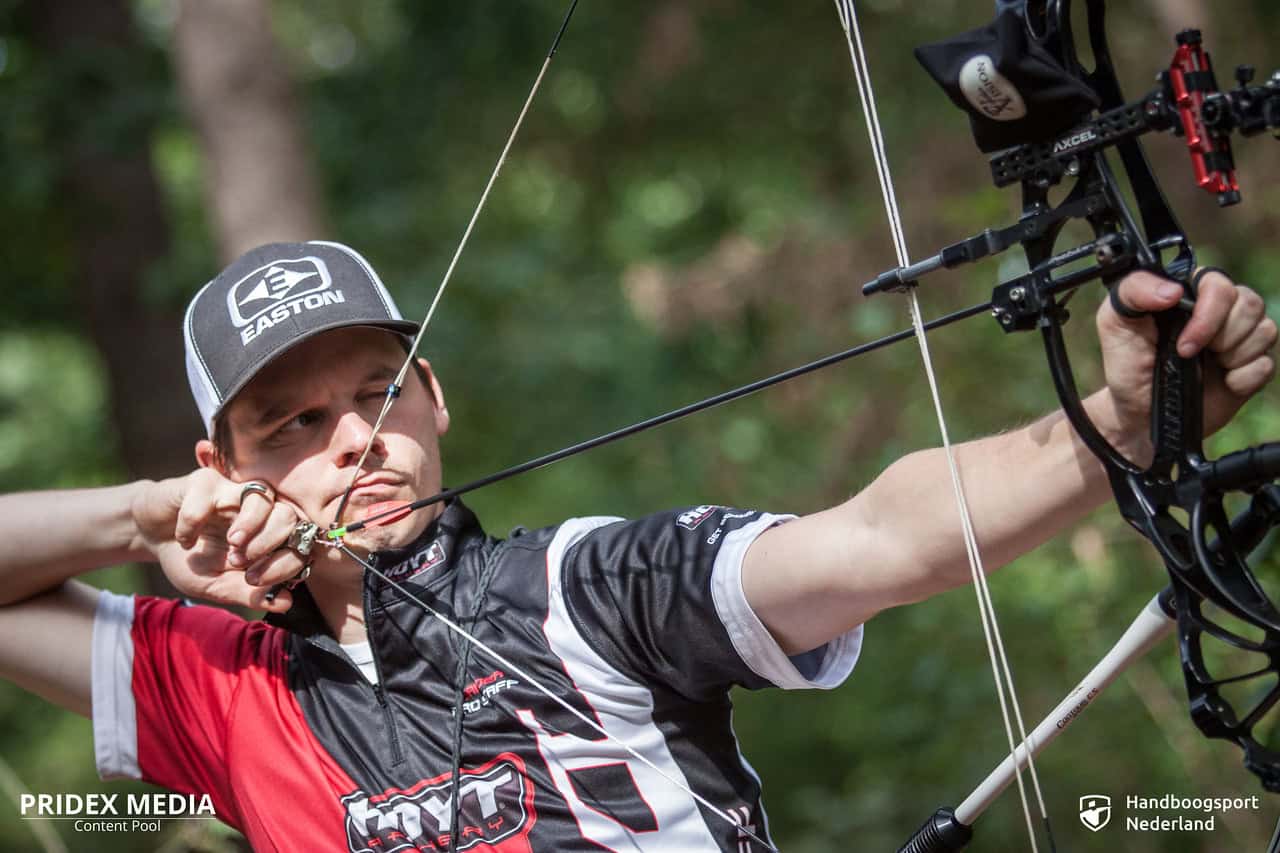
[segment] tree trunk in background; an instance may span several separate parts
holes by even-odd
[[[188,0],[181,5],[174,33],[174,61],[189,113],[200,134],[206,163],[206,196],[223,260],[229,260],[255,246],[271,241],[312,239],[325,235],[325,227],[292,86],[283,58],[272,34],[266,0]]]
[[[183,356],[180,311],[146,299],[144,283],[148,269],[167,255],[170,237],[158,186],[150,164],[151,121],[145,117],[124,128],[116,124],[113,135],[98,133],[101,126],[79,115],[61,119],[65,132],[60,136],[66,167],[63,184],[76,262],[77,299],[84,308],[83,322],[105,361],[113,420],[119,433],[124,464],[133,477],[162,477],[193,468],[193,437],[202,433],[194,406],[177,403],[188,398]],[[138,94],[128,89],[130,67],[142,75],[146,66],[137,59],[143,48],[134,30],[130,7],[124,0],[61,0],[55,3],[34,3],[29,7],[36,36],[59,66],[74,74],[73,83],[95,93],[96,107],[119,112],[131,106]]]

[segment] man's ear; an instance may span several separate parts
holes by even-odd
[[[201,438],[196,444],[196,464],[202,467],[210,467],[220,474],[231,478],[235,466],[223,456],[209,439]]]
[[[200,439],[195,446],[195,456],[198,466],[204,468],[216,468],[216,453],[212,442],[207,439]]]
[[[427,359],[420,357],[416,360],[427,378],[429,389],[433,398],[435,413],[436,431],[438,435],[444,435],[448,430],[450,423],[450,418],[442,388]]]

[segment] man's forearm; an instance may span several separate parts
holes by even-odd
[[[1063,412],[1057,411],[1024,428],[956,445],[956,458],[985,567],[991,571],[1052,538],[1105,501],[1110,495],[1108,480],[1100,463],[1082,442]],[[911,454],[893,465],[851,503],[858,503],[858,511],[880,535],[910,543],[911,558],[918,561],[921,589],[913,598],[923,597],[970,581],[970,573],[963,541],[958,532],[960,522],[944,451],[940,448]],[[1091,396],[1084,404],[1105,431],[1109,418],[1110,399],[1105,391]]]
[[[12,604],[57,586],[77,574],[117,563],[153,559],[139,536],[132,511],[133,502],[146,483],[138,482],[121,486],[91,489],[19,493],[0,496],[0,531],[11,546],[0,552],[0,604]]]
[[[767,530],[748,550],[743,563],[743,588],[751,607],[789,655],[815,648],[884,610],[924,599],[972,580],[945,452],[934,449],[914,453],[893,464],[857,495],[843,504]],[[955,446],[956,456],[985,568],[990,571],[1048,540],[1106,500],[1109,482],[1101,465],[1081,441],[1062,412],[1056,412],[1027,427]],[[1086,401],[1087,409],[1106,437],[1116,439],[1110,396],[1102,391]]]

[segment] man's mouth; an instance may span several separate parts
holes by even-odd
[[[349,520],[354,517],[362,519],[370,513],[372,508],[380,506],[385,510],[387,505],[397,505],[405,503],[406,497],[411,498],[412,494],[406,491],[406,484],[403,478],[388,472],[368,473],[356,480],[347,501],[348,512],[344,513]],[[337,493],[333,499],[335,505],[342,500],[342,493]]]
[[[356,480],[350,494],[352,500],[359,500],[366,502],[380,498],[387,499],[400,490],[403,486],[403,482],[400,477],[386,473],[378,473],[363,476]]]
[[[381,515],[375,527],[396,523],[411,513],[408,507],[416,495],[403,476],[391,471],[382,470],[365,473],[356,480],[350,494],[342,520],[346,522],[365,521]],[[335,505],[343,498],[340,492],[333,499]]]

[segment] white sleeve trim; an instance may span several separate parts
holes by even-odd
[[[137,721],[135,700],[132,690],[134,651],[131,632],[134,616],[134,598],[104,591],[100,593],[94,621],[91,670],[92,692],[92,717],[96,766],[101,779],[123,778],[140,779],[141,775],[138,759]]]
[[[858,626],[825,645],[821,664],[811,679],[805,677],[786,654],[749,605],[742,584],[742,566],[748,548],[761,533],[775,525],[796,518],[790,515],[767,514],[728,534],[716,556],[711,579],[712,597],[718,614],[738,654],[753,672],[784,689],[832,689],[843,683],[854,668],[860,653],[864,626]]]

